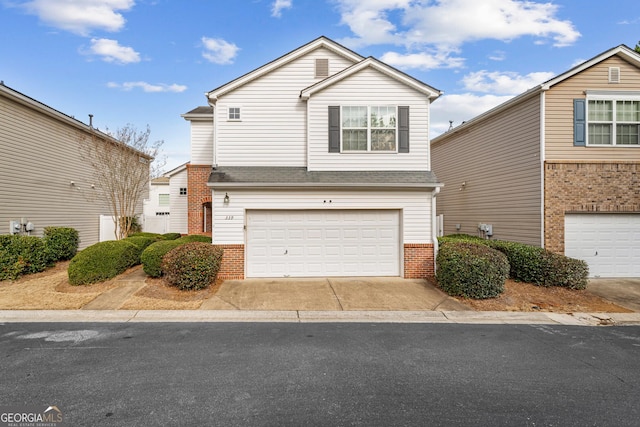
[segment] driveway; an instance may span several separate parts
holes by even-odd
[[[375,310],[442,310],[453,311],[470,309],[423,280],[392,277],[373,277],[371,278],[319,278],[303,279],[295,278],[229,280],[224,283],[213,297],[204,301],[200,309],[280,310],[342,311]]]
[[[636,312],[640,312],[640,278],[590,278],[588,286],[589,292],[602,297],[621,306],[632,310]]]

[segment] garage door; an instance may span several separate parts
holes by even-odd
[[[589,265],[590,277],[640,277],[640,214],[566,214],[565,219],[565,254],[571,257],[585,260]]]
[[[247,277],[310,277],[333,276],[400,276],[399,259],[399,211],[373,210],[360,210],[320,211],[311,210],[307,211],[247,211]]]

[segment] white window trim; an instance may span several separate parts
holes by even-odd
[[[634,148],[640,148],[640,144],[617,144],[616,141],[617,122],[615,118],[616,116],[616,105],[617,101],[640,101],[640,92],[636,91],[586,91],[586,102],[585,109],[586,127],[585,132],[586,142],[586,146],[595,147],[611,147]],[[594,122],[589,122],[589,101],[595,101],[593,100],[612,101],[612,114],[613,119],[611,123],[612,125],[612,144],[591,144],[589,141],[589,124]]]
[[[364,104],[350,103],[348,104],[340,105],[340,154],[393,154],[398,153],[398,105],[388,104]],[[395,150],[371,150],[371,132],[372,128],[370,123],[371,107],[393,107],[395,110],[396,123],[395,130]],[[367,150],[344,150],[343,125],[343,107],[367,107]],[[346,128],[349,129],[365,129],[363,128]]]
[[[226,117],[227,121],[232,122],[238,122],[242,121],[242,106],[236,105],[231,105],[233,106],[228,106],[226,109]],[[238,111],[238,118],[232,118],[230,117],[232,108],[233,109],[237,109]]]

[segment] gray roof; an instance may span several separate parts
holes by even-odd
[[[432,171],[308,171],[306,167],[219,167],[211,172],[208,184],[213,187],[364,187],[424,188],[431,188],[441,186]]]
[[[208,114],[212,114],[213,112],[213,107],[209,106],[200,106],[184,114],[185,115],[195,115]]]

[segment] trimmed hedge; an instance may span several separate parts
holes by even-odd
[[[195,290],[205,288],[215,281],[216,276],[219,270],[224,249],[204,242],[192,242],[177,247],[172,250],[163,257],[162,266],[164,273],[165,280],[171,285],[183,290]]]
[[[436,274],[436,278],[441,289],[450,295],[479,299],[493,298],[501,294],[504,290],[504,284],[509,272],[509,264],[506,256],[500,252],[486,246],[465,242],[449,242],[441,247],[437,256],[438,269]]]
[[[136,237],[145,237],[154,239],[156,241],[161,240],[163,239],[162,235],[158,233],[144,232],[137,232],[129,235],[127,238]]]
[[[79,234],[76,229],[67,227],[45,227],[43,239],[48,255],[51,261],[54,262],[72,259],[76,254],[78,249],[79,239]]]
[[[212,243],[212,238],[209,236],[193,234],[194,235],[189,235],[180,237],[178,240],[184,243],[195,242]]]
[[[146,274],[152,277],[158,277],[162,276],[162,258],[173,249],[186,243],[180,239],[175,240],[166,240],[154,242],[143,251],[140,257],[141,262],[143,265],[143,269]]]
[[[164,240],[175,240],[181,237],[181,234],[179,233],[164,233],[166,234],[162,234],[161,237]]]
[[[540,286],[558,286],[573,289],[585,289],[588,283],[588,266],[586,262],[548,251],[543,248],[516,242],[497,240],[487,240],[474,236],[458,234],[439,238],[439,242],[442,247],[454,242],[471,242],[489,247],[498,250],[506,255],[510,265],[509,277],[515,280],[534,284]]]
[[[132,236],[124,239],[123,240],[130,242],[134,244],[139,247],[141,252],[145,249],[150,245],[156,241],[157,240],[151,237],[139,236]]]
[[[124,239],[117,241],[106,241],[94,244],[78,253],[71,261],[68,268],[69,283],[73,285],[81,285],[94,283],[104,281],[112,278],[124,272],[129,268],[138,264],[140,260],[141,249],[133,243]]]
[[[22,275],[40,272],[52,265],[52,261],[44,243],[43,239],[35,236],[17,235],[0,235],[0,280],[14,280],[18,278]]]

